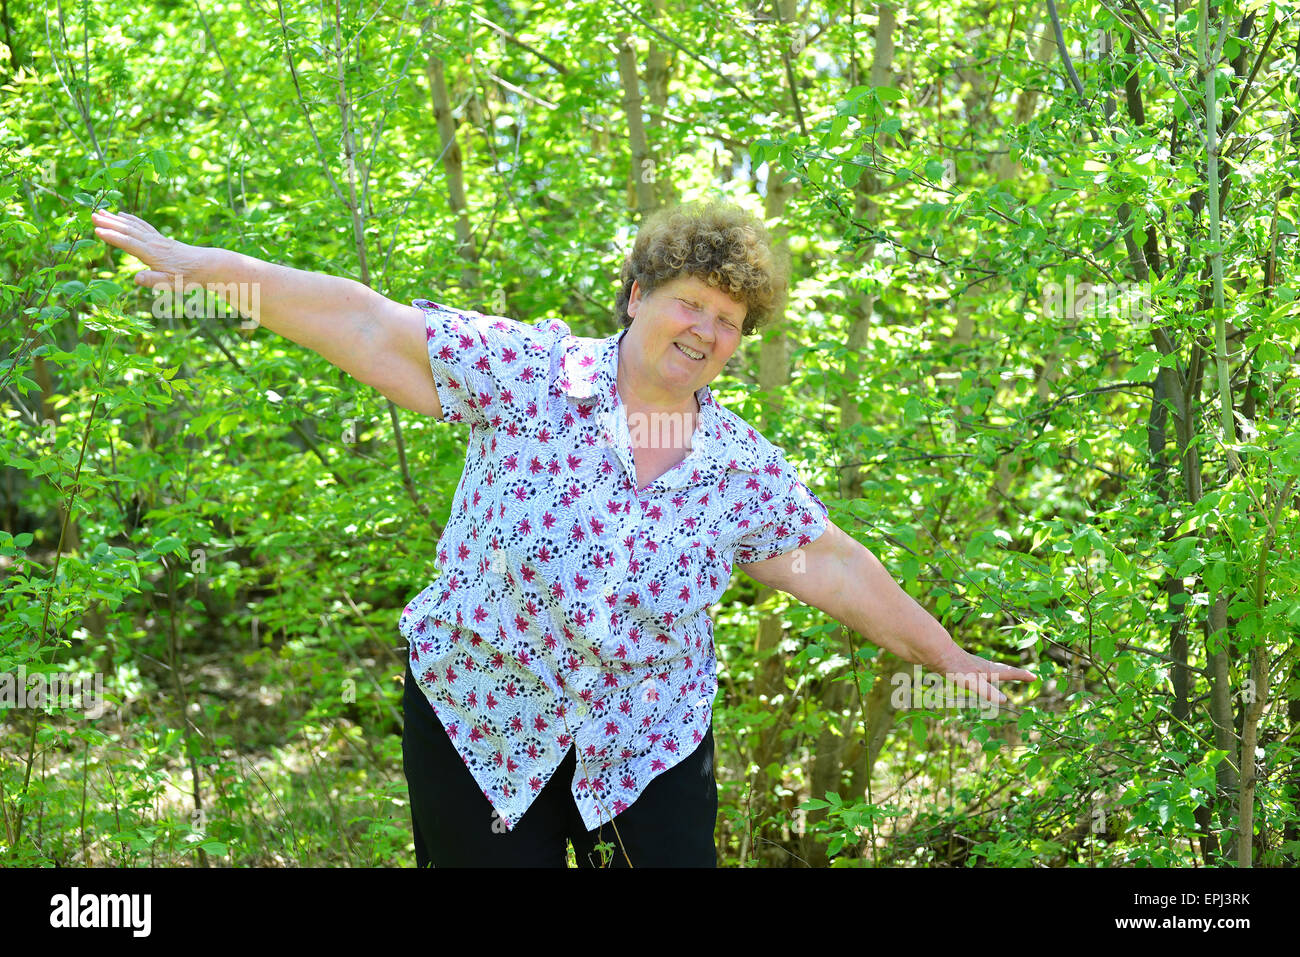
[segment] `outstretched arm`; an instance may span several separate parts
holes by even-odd
[[[934,672],[952,676],[957,686],[977,689],[983,699],[1002,704],[1006,699],[996,685],[1001,680],[1037,681],[1037,676],[1026,670],[976,657],[962,650],[939,623],[895,582],[871,551],[830,522],[825,530],[812,544],[765,561],[746,563],[736,566],[756,580],[785,592],[805,603],[818,608],[871,641],[911,663],[918,663]]]
[[[373,386],[403,407],[441,419],[441,412],[425,347],[424,318],[418,309],[394,302],[355,280],[281,266],[223,248],[187,245],[163,235],[143,219],[129,214],[97,211],[91,215],[97,237],[144,262],[148,268],[135,275],[136,284],[148,287],[181,285],[183,294],[196,287],[211,289],[258,324],[317,353],[359,381]]]

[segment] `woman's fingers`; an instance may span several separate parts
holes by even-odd
[[[971,672],[955,676],[954,682],[957,686],[977,693],[980,698],[999,704],[1006,702],[1006,697],[997,687],[987,675],[979,672]]]
[[[146,232],[152,230],[148,223],[128,213],[115,214],[118,220],[129,227],[137,231]]]
[[[116,229],[105,226],[98,226],[93,230],[97,237],[121,249],[121,243],[128,241],[128,237]]]
[[[1005,703],[1007,699],[1006,695],[999,690],[996,684],[985,676],[981,676],[980,681],[981,685],[980,692],[985,698],[998,704]]]
[[[97,211],[91,215],[96,223],[95,232],[96,236],[151,266],[159,266],[162,247],[157,242],[163,239],[159,233],[142,220],[134,216]]]
[[[1002,663],[993,663],[996,673],[996,677],[1001,680],[1032,681],[1038,681],[1038,676],[1031,672],[1024,669]]]
[[[172,283],[171,277],[164,273],[154,270],[144,270],[135,274],[134,281],[137,285],[148,288],[158,285],[163,285],[170,286]]]
[[[129,214],[121,213],[112,213],[105,211],[97,211],[92,214],[92,220],[100,224],[108,226],[125,235],[131,235],[143,238],[153,235],[159,235],[155,229],[143,220]]]
[[[971,655],[965,669],[955,675],[958,683],[973,690],[977,690],[981,697],[998,704],[1005,703],[1008,699],[998,686],[1001,681],[1038,681],[1038,676],[1029,671],[1000,662],[991,661]]]
[[[97,232],[104,230],[109,230],[119,235],[124,236],[130,235],[133,230],[133,225],[115,216],[105,215],[97,212],[91,216]]]
[[[132,236],[140,236],[140,231],[136,225],[126,220],[118,218],[108,220],[104,220],[102,224],[123,235]]]
[[[976,666],[976,670],[989,676],[992,680],[999,681],[1005,680],[1016,681],[1038,681],[1038,676],[1031,672],[1024,669],[1001,662],[992,661],[973,656],[971,663]]]
[[[134,275],[133,280],[137,286],[147,288],[171,285],[183,274],[178,254],[184,247],[164,236],[142,219],[128,214],[98,210],[91,213],[96,237],[141,261],[147,267]]]
[[[106,242],[145,262],[145,250],[143,244],[135,237],[122,232],[115,228],[96,227],[95,232],[96,236]]]

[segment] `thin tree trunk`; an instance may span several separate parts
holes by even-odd
[[[670,78],[670,69],[665,47],[652,32],[648,42],[645,79],[649,100],[653,108],[649,113],[647,138],[657,152],[661,145],[664,132],[664,116],[668,111],[668,89]],[[670,168],[659,171],[655,181],[657,204],[660,208],[675,205],[681,200]],[[664,0],[652,0],[649,18],[650,22],[664,20]]]
[[[628,143],[631,153],[631,187],[640,220],[644,221],[645,217],[657,208],[655,184],[659,176],[657,165],[651,154],[642,119],[643,103],[640,91],[640,80],[637,68],[637,52],[633,37],[626,33],[619,33],[617,43],[617,63],[624,94],[623,104],[628,128]]]
[[[443,165],[447,176],[449,204],[456,218],[454,226],[458,244],[458,252],[467,265],[462,269],[462,284],[465,289],[477,288],[480,281],[477,267],[478,257],[468,216],[468,203],[466,197],[462,156],[457,142],[455,122],[446,83],[442,61],[435,55],[431,55],[426,62],[426,74],[429,80],[435,115],[442,145]]]

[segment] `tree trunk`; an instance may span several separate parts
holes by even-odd
[[[637,54],[634,39],[628,33],[619,33],[617,44],[617,62],[624,93],[623,104],[628,127],[628,140],[632,158],[630,176],[639,220],[644,221],[645,217],[657,208],[655,185],[659,176],[657,165],[651,154],[642,119],[643,107],[637,63]]]
[[[442,146],[443,164],[447,177],[449,204],[456,218],[454,227],[458,243],[458,252],[467,265],[462,269],[462,286],[466,289],[477,288],[480,280],[477,268],[478,256],[473,239],[464,182],[464,166],[456,135],[456,127],[446,83],[442,61],[436,56],[430,56],[426,62],[426,73],[429,80],[435,115]]]

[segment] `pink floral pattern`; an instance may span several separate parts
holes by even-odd
[[[827,528],[828,512],[776,447],[715,400],[707,384],[695,393],[701,411],[687,458],[648,485],[637,489],[627,420],[616,389],[618,348],[626,330],[604,339],[575,337],[561,320],[527,324],[418,299],[412,304],[425,313],[429,358],[445,421],[470,424],[466,462],[435,557],[441,575],[406,605],[398,628],[409,644],[412,673],[467,767],[507,829],[516,825],[573,745],[579,753],[571,792],[589,830],[629,808],[650,781],[691,755],[709,727],[717,684],[712,619],[708,612],[729,585],[733,562],[763,561],[811,543]]]

